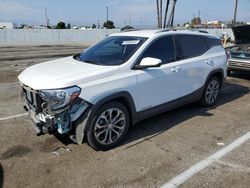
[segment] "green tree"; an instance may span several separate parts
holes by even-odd
[[[94,23],[92,26],[92,29],[96,29],[96,25]]]
[[[114,29],[115,27],[113,21],[109,20],[106,22],[104,22],[103,27],[107,28],[108,29]]]
[[[57,29],[66,29],[66,26],[64,22],[58,22],[56,28]]]

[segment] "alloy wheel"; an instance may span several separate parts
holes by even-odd
[[[216,80],[212,80],[207,87],[206,92],[205,98],[208,105],[209,103],[209,105],[214,103],[216,100],[218,96],[219,90],[219,82]]]
[[[94,134],[97,141],[102,144],[107,145],[111,144],[115,142],[119,139],[123,132],[125,128],[126,122],[125,116],[123,112],[120,109],[116,108],[110,108],[105,111],[97,118],[94,129]]]

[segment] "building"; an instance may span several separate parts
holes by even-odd
[[[222,28],[226,26],[224,25],[222,26],[223,23],[220,21],[211,21],[207,22],[207,27],[210,28]]]
[[[0,22],[0,29],[16,29],[17,27],[18,26],[14,23],[10,22]]]

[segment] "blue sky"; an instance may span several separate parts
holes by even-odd
[[[0,0],[0,20],[5,21],[14,21],[18,23],[41,24],[45,24],[45,14],[44,8],[46,7],[48,12],[48,16],[52,24],[55,24],[59,21],[63,21],[67,23],[82,25],[88,25],[97,24],[98,20],[102,23],[106,20],[106,8],[107,4],[109,8],[109,18],[114,21],[116,26],[120,26],[124,25],[125,21],[128,23],[129,17],[129,11],[131,14],[131,25],[156,25],[156,7],[155,0],[70,0]],[[235,0],[178,0],[176,6],[175,23],[183,23],[192,19],[193,15],[197,16],[200,9],[201,15],[202,20],[217,20],[228,21],[233,18],[234,4]],[[239,0],[238,15],[238,21],[250,21],[250,0]]]

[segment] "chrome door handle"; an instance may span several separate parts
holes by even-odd
[[[171,68],[172,73],[173,72],[177,72],[181,70],[181,67],[177,66],[179,67],[175,67]]]
[[[214,66],[214,61],[212,60],[207,60],[204,62],[211,66]]]

